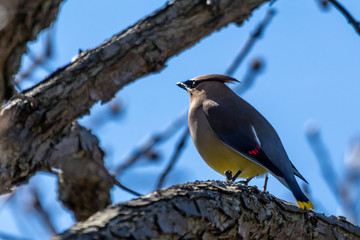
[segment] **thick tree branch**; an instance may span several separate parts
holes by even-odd
[[[49,160],[47,163],[49,167],[59,169],[58,176],[58,197],[67,208],[73,212],[76,220],[83,220],[87,218],[97,211],[102,209],[111,204],[110,194],[110,190],[113,186],[112,182],[109,178],[109,174],[104,166],[104,153],[100,147],[98,139],[88,130],[75,123],[65,127],[58,138],[54,138],[51,149],[45,150]]]
[[[80,239],[193,239],[303,239],[360,239],[360,228],[353,225],[342,218],[330,217],[318,213],[305,211],[292,204],[284,202],[267,193],[260,192],[256,187],[248,187],[241,184],[228,185],[226,182],[208,181],[202,182],[188,183],[157,191],[143,197],[128,202],[115,205],[95,214],[86,221],[78,223],[64,233],[53,238],[55,240],[65,239],[69,240]]]
[[[75,119],[89,112],[89,108],[96,102],[100,100],[104,102],[110,100],[119,89],[138,78],[153,72],[160,71],[169,58],[192,46],[202,38],[232,22],[240,24],[249,17],[252,11],[267,0],[227,0],[212,2],[200,0],[176,0],[170,2],[163,8],[112,38],[97,48],[84,52],[72,63],[58,70],[36,86],[24,92],[25,96],[32,97],[37,103],[37,108],[33,108],[30,103],[23,100],[17,99],[11,102],[1,110],[0,115],[0,176],[0,194],[9,191],[12,186],[25,182],[38,170],[44,169],[51,158],[54,138],[62,137],[59,133]]]
[[[53,173],[54,168],[58,170],[58,197],[68,209],[72,211],[77,220],[83,220],[87,218],[97,211],[102,209],[111,204],[110,191],[114,184],[119,185],[116,180],[107,170],[104,165],[104,153],[99,146],[99,142],[96,136],[92,135],[88,129],[79,126],[76,122],[64,128],[62,132],[50,142],[50,148],[43,150],[48,159],[45,163]]]
[[[40,31],[48,27],[55,19],[59,10],[59,7],[62,0],[10,0],[0,0],[0,15],[2,16],[0,26],[0,106],[4,98],[8,99],[14,94],[13,79],[14,75],[18,72],[20,65],[22,56],[26,51],[26,46],[28,42],[36,39]]]

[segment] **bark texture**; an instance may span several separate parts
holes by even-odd
[[[109,179],[109,174],[107,170],[104,166],[104,153],[100,147],[98,139],[88,130],[75,123],[64,128],[58,140],[53,142],[53,149],[49,151],[49,165],[53,168],[60,169],[58,176],[58,197],[67,208],[73,212],[76,220],[85,220],[97,211],[102,209],[111,204],[110,190],[113,186],[112,179]]]
[[[94,239],[233,239],[324,239],[328,240],[335,239],[360,239],[360,228],[353,225],[345,220],[303,210],[293,204],[284,202],[267,193],[260,192],[256,187],[248,187],[241,184],[229,184],[225,182],[213,181],[182,184],[161,190],[131,201],[115,205],[95,214],[86,221],[78,223],[64,233],[54,237],[53,240]]]
[[[105,102],[111,99],[117,91],[127,84],[150,73],[160,71],[168,59],[194,44],[207,35],[233,22],[239,24],[249,17],[252,11],[267,0],[225,0],[219,1],[189,0],[177,0],[166,4],[163,8],[124,31],[116,35],[98,47],[80,54],[77,59],[68,65],[56,71],[39,84],[24,92],[27,97],[31,97],[35,101],[31,103],[21,99],[15,99],[0,110],[0,194],[8,191],[15,185],[25,183],[36,171],[51,168],[53,152],[58,150],[53,147],[65,136],[61,133],[77,118],[89,112],[89,108],[97,101]]]
[[[34,41],[42,29],[47,28],[56,17],[62,0],[0,0],[0,81],[0,105],[4,99],[8,99],[13,96],[14,90],[12,79],[19,69],[22,55],[26,52],[26,46],[29,41]]]

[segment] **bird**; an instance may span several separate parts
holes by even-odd
[[[177,83],[177,86],[186,90],[190,97],[190,104],[188,114],[188,121],[190,133],[195,146],[201,156],[209,166],[219,173],[224,175],[227,170],[236,173],[234,181],[237,177],[244,178],[248,182],[251,178],[264,175],[269,172],[291,191],[300,207],[307,210],[314,209],[313,204],[302,191],[297,182],[295,176],[308,183],[291,162],[277,133],[270,123],[252,106],[229,88],[226,84],[240,82],[229,76],[217,74],[210,74],[196,77],[186,81]]]

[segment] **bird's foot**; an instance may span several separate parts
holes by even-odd
[[[243,171],[239,170],[232,178],[232,181],[235,181],[241,173]]]
[[[231,183],[232,185],[233,181],[232,172],[231,170],[228,170],[224,172],[224,174],[226,177],[226,181],[227,183]]]

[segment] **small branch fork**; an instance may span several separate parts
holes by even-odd
[[[326,6],[326,3],[329,2],[346,18],[349,24],[353,26],[354,30],[356,31],[359,36],[360,34],[360,22],[356,20],[355,19],[346,8],[337,1],[335,0],[325,0],[322,4]]]
[[[257,27],[248,40],[243,48],[239,53],[233,62],[225,73],[227,75],[232,76],[237,69],[250,51],[254,45],[257,40],[259,40],[267,26],[268,26],[272,18],[275,14],[276,13],[274,9],[270,9],[263,20]]]

